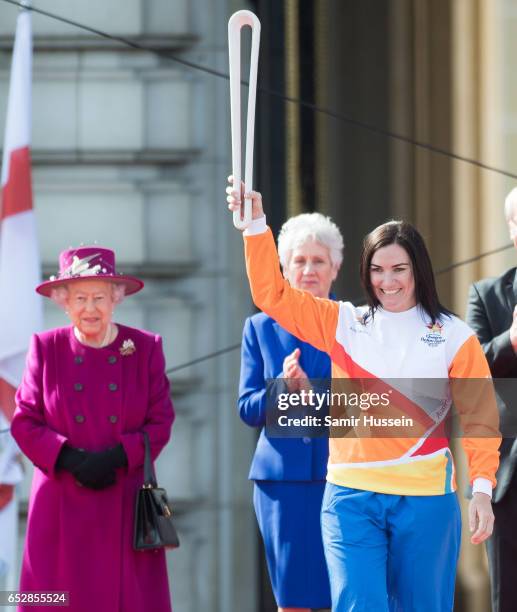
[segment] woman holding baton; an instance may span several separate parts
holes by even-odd
[[[425,435],[419,438],[386,438],[364,437],[331,439],[326,491],[323,502],[322,521],[324,548],[330,575],[333,610],[339,612],[354,610],[413,610],[439,612],[453,609],[455,575],[460,542],[461,520],[455,489],[453,458],[446,439]],[[392,221],[375,228],[364,240],[360,269],[368,303],[366,308],[319,298],[291,287],[280,273],[274,241],[266,224],[260,193],[251,192],[253,221],[245,232],[245,257],[254,303],[295,336],[330,354],[333,377],[388,379],[392,378],[481,379],[491,376],[478,340],[470,328],[441,305],[437,294],[430,259],[422,237],[409,223]],[[482,423],[484,436],[463,438],[473,492],[469,508],[469,524],[475,545],[489,538],[493,525],[491,495],[498,463],[499,437],[495,404],[477,402],[468,406],[468,421]],[[230,186],[227,190],[230,211],[239,210],[243,194]]]

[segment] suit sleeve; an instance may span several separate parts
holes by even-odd
[[[241,419],[248,425],[256,427],[263,426],[266,421],[266,384],[264,378],[264,363],[260,347],[252,321],[249,317],[244,324],[241,352],[241,363],[238,406]]]
[[[462,433],[462,445],[467,457],[469,472],[469,478],[471,485],[477,477],[489,480],[494,488],[496,484],[495,476],[499,463],[499,448],[501,441],[501,436],[499,432],[499,416],[493,384],[488,365],[479,342],[475,335],[471,335],[461,346],[454,357],[449,370],[449,376],[451,380],[451,389],[455,407],[459,414]]]
[[[16,407],[11,425],[11,432],[23,453],[31,460],[34,465],[50,477],[55,477],[55,466],[58,455],[67,438],[51,428],[46,422],[43,397],[43,381],[44,359],[40,340],[37,335],[32,335],[27,357],[26,366],[21,384],[16,393]]]
[[[165,372],[165,359],[162,346],[162,341],[159,336],[155,336],[154,343],[149,362],[149,398],[147,414],[141,431],[123,434],[121,440],[127,456],[129,470],[141,467],[144,462],[144,443],[143,430],[148,433],[153,461],[157,457],[170,438],[171,430],[175,415],[170,395],[170,388],[169,381]]]
[[[331,300],[313,297],[310,293],[292,288],[282,276],[273,237],[269,228],[263,233],[244,236],[246,265],[253,300],[257,307],[269,315],[285,329],[298,338],[312,345],[316,348],[330,354],[335,342],[335,336],[339,313],[339,304]]]
[[[469,293],[466,320],[468,324],[476,333],[482,346],[492,374],[493,378],[502,378],[508,376],[511,370],[515,365],[516,355],[510,341],[510,336],[509,329],[496,336],[493,336],[487,314],[485,305],[475,284],[470,286]]]

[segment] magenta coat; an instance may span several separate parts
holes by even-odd
[[[115,342],[99,349],[84,346],[75,337],[72,327],[60,328],[33,336],[22,383],[16,395],[17,406],[12,422],[12,433],[24,453],[35,465],[28,516],[28,523],[20,587],[22,591],[70,591],[70,612],[169,612],[171,608],[164,551],[136,552],[132,548],[135,496],[143,480],[144,449],[142,431],[148,431],[154,459],[169,440],[174,415],[160,336],[118,324],[119,332]],[[99,492],[80,486],[69,472],[55,470],[56,460],[65,441],[74,447],[97,451],[123,443],[129,467],[117,470],[117,483]],[[123,355],[120,350],[124,340],[132,340],[136,351]],[[27,607],[32,612],[41,608]]]

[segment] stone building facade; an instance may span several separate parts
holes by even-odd
[[[241,238],[226,213],[224,188],[231,164],[230,150],[228,82],[165,57],[169,55],[227,73],[226,23],[234,8],[228,0],[57,0],[33,2],[33,6],[157,50],[160,54],[140,50],[34,13],[33,128],[32,146],[34,195],[44,276],[55,273],[58,252],[71,245],[98,243],[115,249],[120,270],[144,278],[147,290],[121,304],[115,316],[120,322],[156,331],[163,336],[168,368],[173,368],[215,351],[239,343],[244,317],[252,311],[240,254]],[[246,471],[255,435],[239,422],[235,408],[239,366],[239,350],[170,373],[177,418],[171,440],[158,461],[158,480],[170,493],[182,542],[181,548],[169,554],[171,588],[175,612],[256,610],[257,538]],[[0,133],[3,135],[9,71],[17,8],[2,2],[0,6]],[[47,303],[44,323],[49,328],[67,322],[54,305]],[[30,474],[30,469],[21,494],[20,547],[22,543]]]

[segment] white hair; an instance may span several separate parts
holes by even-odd
[[[51,290],[50,297],[56,304],[62,308],[65,308],[69,292],[68,286],[66,283]],[[118,305],[124,300],[125,296],[126,288],[125,284],[110,282],[112,281],[105,281],[110,284],[112,295],[113,303]]]
[[[311,239],[319,243],[328,248],[331,261],[334,266],[338,267],[342,264],[344,243],[342,235],[336,224],[330,218],[319,213],[315,212],[313,213],[304,213],[290,218],[282,226],[278,236],[278,251],[281,264],[284,268],[288,265],[291,254],[294,249],[301,246]]]
[[[517,187],[509,192],[505,199],[504,205],[504,209],[505,217],[506,221],[510,221],[512,219],[517,203]]]

